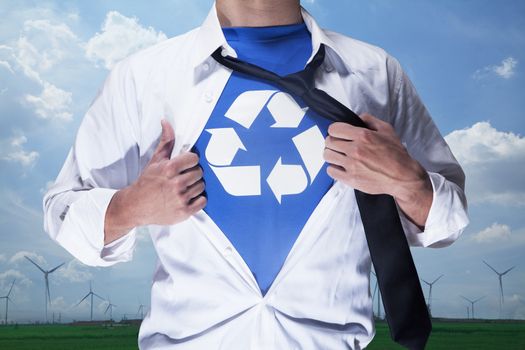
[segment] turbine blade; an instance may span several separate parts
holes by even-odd
[[[11,286],[7,295],[8,298],[9,296],[10,295],[13,288],[14,284],[16,280],[15,278],[12,282]]]
[[[499,275],[499,272],[496,270],[484,260],[482,260],[485,264],[497,274]]]
[[[443,274],[441,275],[432,282],[432,284],[436,283],[439,279],[441,279],[444,275]]]
[[[484,296],[483,296],[479,298],[472,302],[475,303],[483,299],[484,298],[486,297]]]
[[[92,294],[97,297],[104,301],[106,301],[104,298],[93,292]]]
[[[52,273],[53,272],[65,264],[66,263],[63,263],[59,265],[49,271],[48,273]]]
[[[510,268],[501,274],[502,275],[504,275],[509,272],[517,266],[514,266]]]
[[[473,302],[469,299],[461,295],[459,296],[461,297],[467,301],[471,303]]]
[[[427,281],[423,279],[421,279],[423,282],[430,286],[430,283]]]
[[[104,313],[105,315],[109,309],[110,309],[111,305],[112,304],[108,304],[108,305]]]
[[[81,303],[87,298],[90,296],[90,293],[86,294],[86,295],[82,300],[78,302],[75,306],[77,306]]]
[[[37,267],[41,272],[46,273],[46,271],[41,268],[38,264],[28,257],[27,256],[23,256],[27,259]]]

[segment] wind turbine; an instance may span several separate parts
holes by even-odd
[[[85,300],[86,298],[91,297],[90,300],[91,311],[90,314],[90,319],[92,322],[93,318],[93,296],[95,296],[104,301],[106,300],[100,296],[92,291],[92,285],[90,280],[89,288],[90,286],[90,290],[89,293],[86,294],[80,302],[75,305],[77,306]]]
[[[5,311],[5,325],[7,325],[8,315],[8,304],[10,301],[12,302],[10,299],[10,295],[13,288],[14,284],[16,280],[17,279],[13,280],[10,288],[9,291],[6,296],[4,296],[0,297],[0,299],[4,299],[6,300]]]
[[[146,305],[140,304],[137,312],[137,317],[140,314],[142,320],[144,317],[144,306]]]
[[[377,291],[377,316],[380,320],[381,316],[381,310],[380,308],[381,296],[378,290],[378,283],[376,274],[373,271],[370,272],[376,277],[376,282],[372,298],[373,301]]]
[[[471,309],[472,319],[476,318],[475,317],[474,310],[474,304],[484,298],[485,296],[479,298],[475,300],[471,300],[461,295],[461,297],[470,303],[471,303]]]
[[[502,281],[502,277],[516,267],[514,266],[512,267],[503,272],[499,272],[485,261],[483,260],[484,263],[492,270],[498,275],[500,290],[500,298],[499,302],[500,310],[500,318],[501,316],[502,309],[502,305],[504,302],[504,297]]]
[[[435,279],[433,282],[429,282],[423,279],[421,280],[429,286],[428,302],[427,306],[429,311],[430,316],[432,316],[431,311],[431,306],[432,288],[435,283],[441,278],[444,276],[442,273],[442,275]]]
[[[45,270],[41,267],[35,262],[27,256],[24,257],[27,259],[33,264],[43,273],[44,273],[45,283],[45,317],[46,323],[48,322],[47,307],[51,302],[49,287],[49,281],[48,276],[62,266],[64,263],[61,264],[50,270]]]
[[[108,311],[109,309],[110,315],[110,321],[112,321],[113,320],[112,315],[113,306],[114,307],[116,307],[116,305],[112,304],[110,299],[108,296],[108,305],[104,313],[105,315]]]

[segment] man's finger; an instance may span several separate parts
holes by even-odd
[[[351,144],[351,141],[340,139],[329,135],[329,136],[326,137],[325,142],[325,147],[334,151],[345,154],[347,153],[349,148]]]
[[[179,177],[178,181],[186,186],[190,186],[199,180],[203,177],[203,172],[202,168],[198,165],[186,170],[182,173],[177,175]]]
[[[335,122],[330,124],[328,128],[328,134],[333,137],[341,139],[350,141],[358,138],[359,134],[363,132],[364,128],[354,126],[350,124],[342,122]]]
[[[337,165],[343,168],[346,160],[346,157],[340,153],[337,152],[327,148],[325,148],[323,153],[323,157],[326,162],[332,165]]]
[[[370,114],[366,113],[362,114],[360,117],[370,129],[377,131],[380,130],[386,126],[390,124]]]
[[[200,195],[204,192],[205,188],[205,183],[202,179],[189,186],[184,193],[188,201],[188,203],[190,203],[192,199]]]
[[[156,148],[154,152],[152,157],[151,162],[157,162],[163,159],[169,159],[171,155],[175,141],[175,136],[173,128],[169,122],[165,119],[161,119],[161,125],[162,129],[160,138],[159,143]]]
[[[169,161],[169,165],[170,169],[168,177],[173,177],[183,173],[194,167],[199,164],[199,157],[196,153],[192,152],[185,152],[178,155]]]

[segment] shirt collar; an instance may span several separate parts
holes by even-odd
[[[196,68],[209,58],[218,47],[223,46],[226,50],[229,56],[238,57],[233,48],[229,45],[223,34],[217,14],[216,9],[216,3],[214,2],[206,18],[198,30],[196,40],[196,44],[193,53],[192,62],[193,68]],[[335,52],[340,60],[342,60],[342,56],[339,50],[335,44],[325,33],[320,27],[309,12],[301,6],[301,13],[304,21],[311,35],[312,41],[312,53],[307,62],[311,61],[322,43],[328,48]]]

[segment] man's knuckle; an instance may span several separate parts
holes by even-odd
[[[331,151],[327,148],[326,147],[323,151],[323,157],[326,161],[327,160],[331,159]]]

